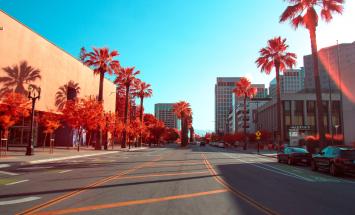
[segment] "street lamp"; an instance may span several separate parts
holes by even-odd
[[[31,117],[30,126],[30,133],[28,145],[26,151],[26,155],[29,156],[33,154],[33,147],[34,149],[33,142],[33,127],[34,117],[35,103],[38,98],[38,100],[40,99],[41,89],[40,87],[35,87],[32,85],[31,84],[28,88],[28,98],[31,99],[32,103]]]

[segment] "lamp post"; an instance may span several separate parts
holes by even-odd
[[[29,156],[33,154],[33,147],[34,149],[33,142],[33,127],[34,117],[35,105],[37,98],[38,100],[40,99],[41,89],[39,86],[38,88],[31,85],[28,88],[28,98],[31,99],[32,103],[31,117],[30,126],[30,134],[28,144],[26,151],[26,155]]]

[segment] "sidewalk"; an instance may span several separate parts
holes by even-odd
[[[112,151],[111,147],[109,150],[95,150],[92,148],[88,148],[84,147],[81,147],[78,153],[77,148],[73,148],[59,147],[54,149],[54,153],[52,154],[49,153],[49,148],[44,149],[40,147],[39,148],[35,148],[33,156],[25,156],[25,148],[10,148],[10,150],[6,152],[6,156],[4,156],[4,151],[1,152],[0,163],[0,168],[4,168],[16,165],[37,164],[72,159],[110,154],[121,152],[143,150],[147,147],[133,148],[130,149],[126,148],[121,148],[117,145]]]
[[[260,150],[259,155],[273,158],[277,158],[277,151],[273,150],[266,150],[262,149],[264,150]],[[242,152],[252,154],[258,154],[257,149],[253,148],[248,148],[247,150],[243,150],[242,146],[237,148],[233,148],[233,150],[235,150],[239,152]]]

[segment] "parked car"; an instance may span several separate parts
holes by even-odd
[[[283,162],[287,162],[289,165],[293,165],[299,163],[303,163],[307,165],[309,165],[312,159],[312,154],[307,151],[306,149],[298,147],[285,147],[284,149],[280,151],[277,155],[277,158],[279,163]]]
[[[220,148],[225,148],[225,143],[223,142],[218,142],[218,145],[216,145]]]
[[[206,146],[206,143],[202,141],[201,143],[200,141],[200,147],[202,147]]]
[[[325,148],[319,153],[314,156],[311,162],[311,168],[313,171],[322,170],[329,171],[331,175],[336,176],[340,175],[344,173],[355,173],[355,149],[348,146],[329,146]]]

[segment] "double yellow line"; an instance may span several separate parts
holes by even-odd
[[[164,156],[160,156],[157,158],[152,160],[136,166],[123,172],[121,172],[117,174],[97,181],[84,187],[78,189],[74,191],[60,196],[44,203],[35,206],[17,214],[17,215],[21,215],[34,214],[38,211],[42,209],[48,208],[48,207],[80,194],[89,189],[99,186],[108,182],[122,177],[144,167],[149,166],[162,159],[163,157]]]
[[[204,160],[205,165],[209,171],[212,176],[213,176],[215,180],[225,188],[236,196],[248,203],[250,205],[262,212],[268,215],[278,215],[278,213],[272,210],[261,204],[245,194],[239,191],[233,187],[220,177],[215,170],[209,161],[204,153],[201,154],[201,155]]]

